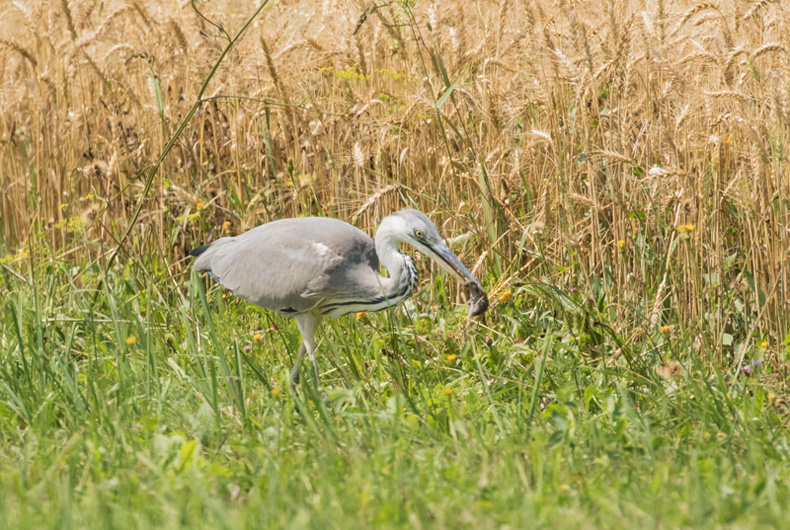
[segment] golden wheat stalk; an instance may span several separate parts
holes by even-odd
[[[787,51],[785,47],[779,43],[768,43],[758,48],[751,53],[752,58],[758,58],[761,56],[771,52],[782,52],[787,54]]]
[[[38,65],[38,62],[33,55],[33,54],[18,43],[11,40],[0,39],[0,45],[4,46],[10,49],[15,51],[21,55],[33,65],[34,67]]]
[[[394,184],[391,184],[375,192],[358,210],[351,216],[353,220],[356,220],[378,201],[387,194],[394,191],[398,190],[400,187]]]

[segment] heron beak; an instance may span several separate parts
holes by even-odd
[[[487,296],[479,282],[454,253],[443,243],[439,243],[429,248],[433,253],[438,264],[463,283],[469,294],[470,298],[470,314],[475,317],[485,312],[488,308],[489,304]]]

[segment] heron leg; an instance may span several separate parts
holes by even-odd
[[[290,374],[290,378],[293,386],[298,385],[300,378],[300,369],[306,349],[304,342],[303,341],[300,345],[297,356]]]
[[[303,340],[303,346],[307,353],[312,363],[315,377],[315,381],[319,389],[322,385],[320,379],[319,370],[315,353],[316,348],[315,341],[315,332],[322,318],[311,314],[301,314],[296,316],[297,325]],[[304,353],[300,347],[300,352]],[[302,357],[300,355],[298,363]]]

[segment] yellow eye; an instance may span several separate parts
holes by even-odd
[[[425,235],[423,231],[419,230],[415,230],[414,235],[419,239],[423,239]]]

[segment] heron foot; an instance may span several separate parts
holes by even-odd
[[[296,366],[290,373],[290,380],[291,390],[299,396],[298,386],[300,382],[300,374]],[[332,402],[329,398],[327,393],[324,389],[319,378],[318,385],[319,397],[324,403],[327,409],[331,409],[331,404]],[[295,407],[297,411],[298,411],[298,407]]]

